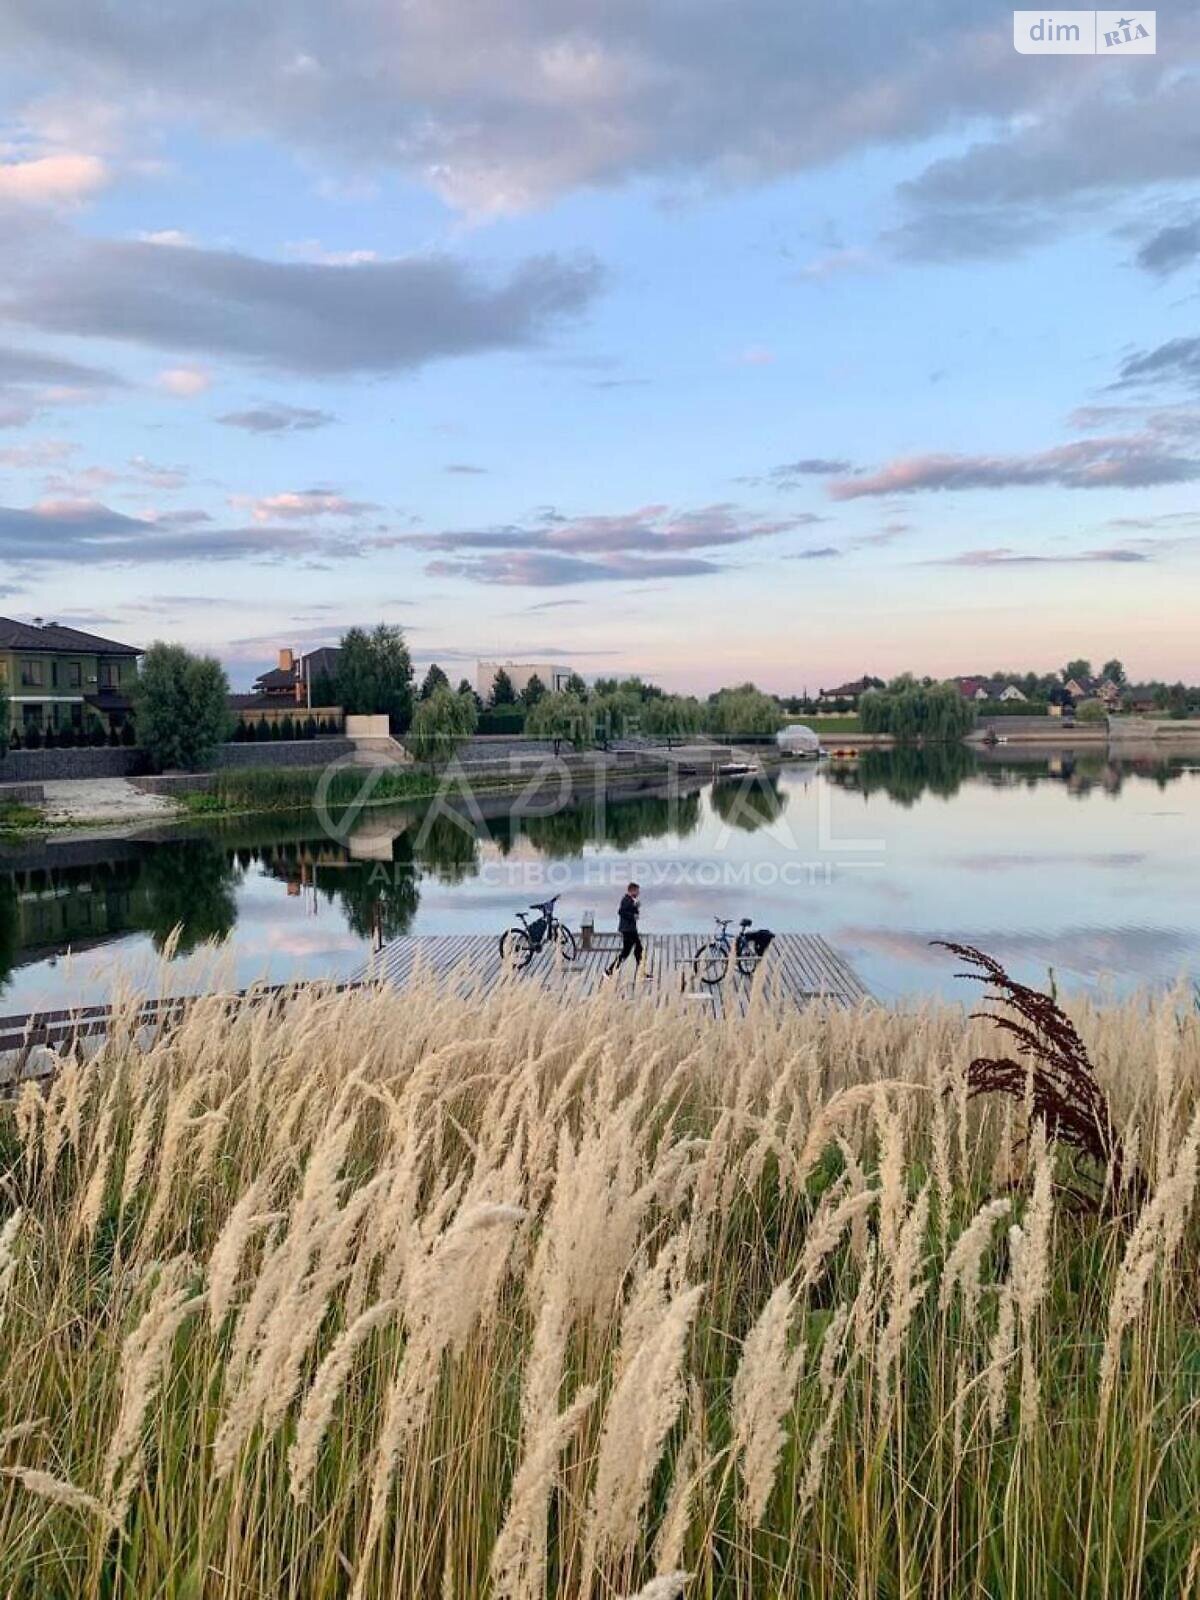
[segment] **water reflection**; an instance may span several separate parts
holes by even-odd
[[[718,781],[711,787],[710,802],[715,813],[729,826],[752,833],[778,820],[783,813],[786,803],[776,779],[755,774],[746,777]]]
[[[49,840],[0,843],[0,986],[9,1012],[100,998],[112,962],[160,951],[177,925],[180,955],[228,936],[240,981],[343,975],[360,966],[373,942],[411,932],[484,932],[502,925],[514,905],[562,889],[568,917],[591,905],[607,920],[609,891],[633,870],[649,879],[648,928],[690,932],[735,904],[776,929],[826,932],[882,995],[928,989],[934,971],[924,950],[929,936],[979,942],[1009,957],[1091,977],[1109,962],[1129,980],[1173,979],[1187,962],[1200,967],[1200,864],[1193,843],[1200,820],[1200,765],[1194,756],[1097,748],[980,751],[954,746],[865,752],[859,760],[604,801],[589,797],[544,815],[513,817],[508,800],[458,801],[455,809],[411,806],[366,811],[347,840],[327,838],[311,815],[241,819],[119,840]],[[870,806],[872,852],[854,854],[842,795]],[[70,973],[55,965],[70,950]]]
[[[702,815],[699,790],[673,795],[646,793],[627,799],[578,805],[547,815],[514,819],[502,805],[383,808],[365,813],[345,844],[326,836],[307,814],[245,819],[129,840],[44,841],[0,847],[0,993],[16,971],[141,935],[160,953],[176,929],[179,957],[233,933],[253,884],[271,883],[315,914],[321,904],[335,910],[354,939],[374,943],[409,932],[420,907],[422,881],[448,889],[478,877],[484,852],[507,856],[524,841],[539,855],[555,860],[581,855],[588,845],[626,850],[666,836],[685,838],[699,827]]]

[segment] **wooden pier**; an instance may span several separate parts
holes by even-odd
[[[593,994],[610,981],[616,992],[662,1002],[670,999],[709,1016],[744,1015],[758,982],[773,1003],[800,1006],[819,1001],[850,1009],[872,996],[846,960],[819,935],[778,934],[752,979],[732,964],[720,984],[705,984],[694,975],[693,959],[710,934],[643,934],[645,960],[639,972],[630,956],[615,979],[606,979],[606,969],[621,946],[615,934],[600,934],[569,963],[547,948],[535,956],[527,968],[517,970],[502,960],[497,939],[491,935],[405,936],[391,941],[349,981],[322,985],[335,992],[381,982],[402,989],[419,977],[431,977],[463,994],[482,994],[503,982],[534,985],[565,1000]],[[0,1094],[11,1093],[26,1078],[44,1079],[52,1076],[63,1053],[73,1048],[96,1049],[110,1033],[116,1018],[109,1006],[94,1005],[0,1018]],[[132,1014],[123,1012],[123,1022],[145,1043],[178,1027],[199,995],[146,1000]],[[218,997],[230,1005],[272,1003],[308,985],[259,986],[249,991]]]
[[[368,966],[355,974],[355,982],[383,982],[402,989],[422,975],[453,984],[461,993],[480,993],[503,982],[533,984],[564,999],[594,994],[609,981],[621,992],[639,994],[661,1002],[676,998],[716,1016],[745,1013],[759,974],[750,979],[732,964],[720,984],[701,983],[693,971],[694,956],[710,938],[710,934],[643,934],[644,969],[636,974],[632,955],[614,979],[606,979],[606,969],[621,946],[616,935],[602,934],[568,963],[546,947],[524,969],[514,969],[502,959],[497,938],[489,935],[404,936],[388,942]],[[848,1009],[871,997],[867,988],[845,959],[822,936],[806,934],[777,934],[762,961],[761,982],[776,1002],[801,1006],[820,1000]]]

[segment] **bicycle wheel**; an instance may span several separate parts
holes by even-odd
[[[523,969],[529,965],[534,953],[533,943],[528,934],[523,928],[510,928],[500,939],[500,952],[503,960],[517,970]]]
[[[559,951],[563,959],[568,962],[575,960],[577,948],[576,938],[572,931],[560,922],[555,929],[555,940]]]
[[[743,936],[739,936],[737,943],[737,963],[739,972],[744,976],[753,977],[757,970],[761,960],[757,951],[757,947]]]
[[[712,985],[719,984],[725,977],[728,965],[729,947],[714,939],[698,951],[694,957],[693,968],[696,975],[702,982]]]

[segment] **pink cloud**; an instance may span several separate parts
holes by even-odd
[[[103,187],[109,180],[110,174],[104,163],[97,157],[78,153],[62,153],[0,163],[0,200],[39,205],[57,205],[77,203]]]

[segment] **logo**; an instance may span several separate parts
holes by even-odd
[[[1083,11],[1073,10],[1050,13],[1035,11],[1014,11],[1014,46],[1018,53],[1048,55],[1080,54],[1117,56],[1156,54],[1156,11]]]

